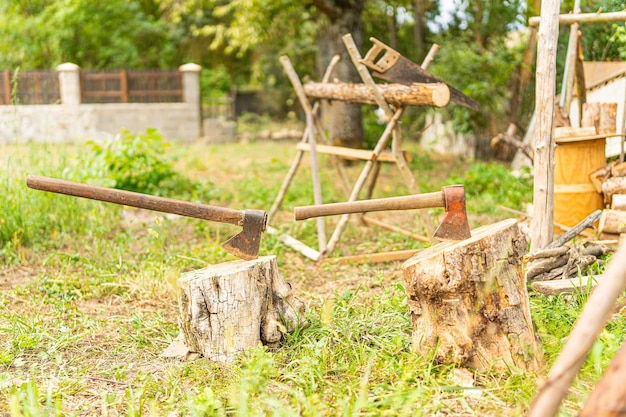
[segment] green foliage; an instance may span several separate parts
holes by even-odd
[[[169,143],[165,142],[156,129],[148,128],[145,133],[136,134],[124,129],[113,139],[100,144],[92,141],[88,142],[91,147],[90,151],[78,157],[77,166],[74,170],[66,170],[65,175],[70,177],[84,180],[101,185],[140,193],[165,196],[188,196],[197,197],[197,193],[202,191],[198,184],[178,173],[174,166],[175,158],[166,152],[170,147]]]
[[[471,164],[465,172],[458,176],[452,176],[446,180],[446,184],[463,184],[465,188],[468,204],[475,213],[493,213],[499,205],[524,211],[524,204],[532,201],[533,180],[527,169],[518,176],[514,176],[504,165],[497,163],[478,163]]]
[[[103,2],[91,0],[54,0],[43,2],[34,2],[2,0],[0,4],[0,40],[0,67],[9,68],[20,65],[25,69],[50,69],[59,64],[68,61],[76,63],[85,69],[100,68],[160,68],[180,65],[182,58],[177,47],[177,28],[161,18],[157,1],[117,0]]]
[[[216,67],[209,70],[205,70],[201,72],[200,82],[201,96],[204,98],[222,97],[226,94],[230,92],[233,81],[232,76],[229,72],[227,67],[221,64]]]
[[[455,130],[462,133],[478,133],[486,131],[489,127],[489,119],[505,120],[510,96],[510,78],[521,57],[519,52],[499,44],[491,50],[480,50],[469,42],[463,45],[463,40],[459,39],[462,44],[458,47],[441,49],[436,60],[432,65],[432,73],[443,79],[479,103],[481,107],[479,113],[454,104],[443,111],[451,113]]]

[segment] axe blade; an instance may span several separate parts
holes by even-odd
[[[442,222],[433,235],[441,240],[456,241],[464,240],[471,237],[469,224],[466,213],[466,207],[465,194],[463,185],[455,185],[443,187],[444,201],[446,214]]]
[[[258,254],[260,245],[261,234],[265,230],[267,222],[267,212],[260,210],[244,210],[242,223],[243,229],[241,232],[233,236],[221,245],[223,248],[230,253],[244,260],[250,260],[258,258]]]

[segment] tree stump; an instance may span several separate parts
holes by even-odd
[[[446,242],[435,245],[417,254],[405,262],[403,270],[413,326],[412,341],[414,349],[424,355],[432,357],[438,362],[483,370],[513,366],[526,371],[537,371],[541,364],[541,352],[534,335],[525,280],[522,269],[522,259],[527,249],[527,243],[514,218],[491,225],[482,227],[472,232],[472,238],[459,242]]]
[[[286,332],[291,332],[295,327],[303,322],[304,305],[292,295],[290,285],[284,281],[278,270],[275,256],[266,256],[254,260],[227,262],[185,274],[178,281],[181,287],[179,325],[184,338],[184,343],[190,352],[196,352],[211,360],[222,362],[231,361],[236,355],[262,343],[271,347],[278,347]]]

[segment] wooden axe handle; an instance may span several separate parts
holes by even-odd
[[[296,220],[303,220],[314,217],[326,216],[343,214],[395,210],[404,210],[428,208],[441,207],[445,207],[444,196],[443,191],[437,192],[398,197],[385,198],[350,202],[335,203],[319,205],[296,207],[294,211]]]
[[[180,215],[242,226],[245,212],[237,210],[182,201],[133,192],[84,184],[52,178],[30,175],[27,179],[27,186],[34,189],[80,197],[96,200]]]

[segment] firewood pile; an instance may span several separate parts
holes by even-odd
[[[608,164],[604,167],[592,173],[590,178],[597,191],[603,195],[604,205],[610,207],[604,210],[600,219],[598,230],[600,240],[619,240],[621,234],[626,232],[626,162],[620,163],[615,161]]]
[[[576,278],[579,274],[582,276],[588,275],[590,268],[597,260],[601,265],[604,261],[600,258],[610,250],[604,245],[592,243],[588,243],[584,245],[565,245],[541,250],[527,255],[525,260],[526,262],[526,278],[528,282],[543,281]]]
[[[573,239],[594,225],[603,214],[603,210],[596,210],[545,248],[526,255],[524,263],[525,275],[528,282],[560,280],[575,278],[579,275],[585,276],[589,274],[590,267],[597,262],[603,263],[602,256],[608,252],[609,248],[603,244],[592,241],[582,244],[567,244]]]

